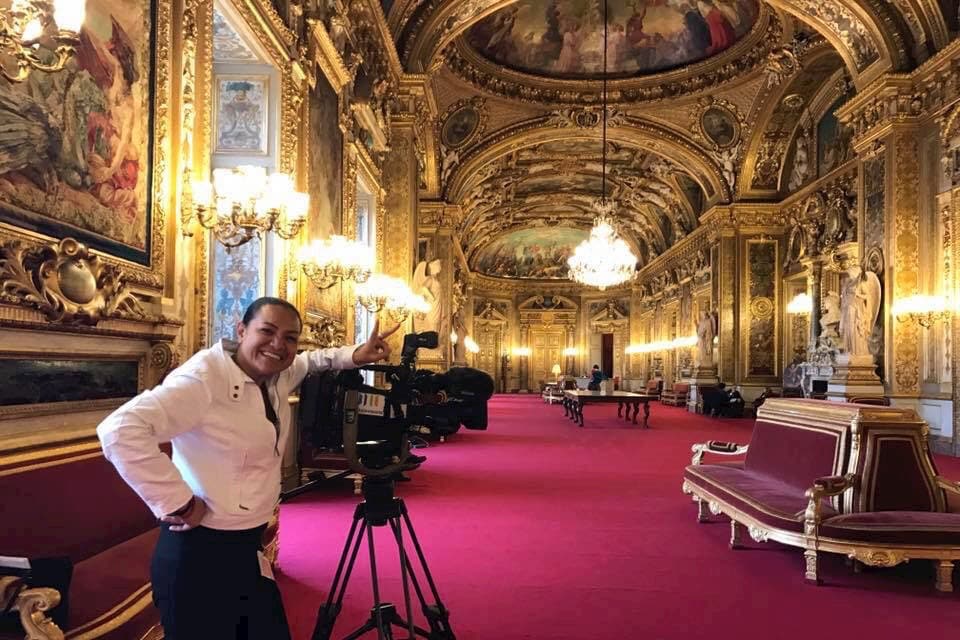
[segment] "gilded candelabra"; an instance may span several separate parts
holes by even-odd
[[[218,169],[214,171],[214,182],[197,181],[192,184],[193,208],[185,207],[182,215],[183,233],[187,236],[193,235],[188,230],[190,222],[195,219],[202,227],[210,230],[219,242],[229,248],[237,247],[264,233],[273,232],[283,239],[290,239],[297,235],[305,223],[309,202],[309,195],[294,191],[292,179],[286,174],[274,173],[268,177],[264,168],[255,166],[241,166],[231,169]]]
[[[62,70],[76,52],[79,41],[79,33],[85,17],[85,0],[13,0],[9,9],[0,8],[0,74],[10,82],[22,82],[35,70],[51,73]],[[10,70],[15,65],[16,71]]]

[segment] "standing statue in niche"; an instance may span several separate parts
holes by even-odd
[[[414,315],[414,328],[415,332],[437,331],[442,338],[443,311],[442,286],[439,277],[441,270],[441,260],[436,259],[429,262],[423,261],[418,263],[413,278],[413,292],[422,295],[430,307],[425,313]]]
[[[716,335],[715,321],[712,313],[705,311],[700,313],[696,331],[697,337],[697,359],[695,364],[699,367],[708,368],[713,366],[713,355],[714,339]]]
[[[847,278],[843,285],[841,299],[841,312],[839,324],[842,351],[854,356],[871,356],[869,345],[870,337],[878,318],[881,295],[881,284],[876,274],[851,261],[846,270]]]

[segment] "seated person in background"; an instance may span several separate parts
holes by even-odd
[[[592,368],[590,381],[587,388],[589,390],[595,391],[600,390],[600,385],[604,378],[604,376],[598,364],[594,364]]]
[[[735,387],[727,393],[725,415],[732,417],[742,417],[745,403],[744,399],[741,394],[739,387]]]

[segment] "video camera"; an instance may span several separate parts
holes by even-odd
[[[422,425],[442,433],[452,433],[462,425],[468,429],[482,430],[487,428],[487,402],[494,392],[494,382],[486,372],[466,367],[454,367],[443,373],[415,369],[417,350],[421,348],[436,348],[438,344],[437,331],[405,334],[399,365],[367,365],[353,370],[341,371],[336,379],[336,387],[330,397],[330,406],[323,411],[330,420],[343,422],[343,449],[351,469],[366,476],[383,477],[404,469],[403,458],[407,455],[406,435],[412,425]],[[382,373],[391,387],[382,389],[366,385],[361,374],[362,369]]]

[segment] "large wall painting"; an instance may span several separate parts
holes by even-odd
[[[16,384],[0,384],[0,407],[42,404],[60,402],[73,402],[134,397],[139,391],[139,364],[137,360],[130,361],[25,358],[16,357],[12,358],[0,358],[0,379],[15,380]]]
[[[840,123],[835,114],[836,110],[842,106],[847,98],[841,98],[830,107],[818,124],[817,130],[818,148],[818,177],[821,177],[843,164],[852,157],[851,131]]]
[[[514,231],[496,239],[481,249],[477,256],[473,258],[473,270],[492,276],[518,278],[557,279],[566,278],[568,271],[567,260],[573,253],[574,248],[588,237],[588,232],[580,229],[559,227],[529,229]]]
[[[76,55],[60,73],[33,72],[25,82],[13,84],[0,80],[0,123],[4,124],[0,144],[0,219],[56,238],[72,236],[96,248],[142,264],[149,264],[151,219],[154,52],[156,3],[148,0],[87,0],[86,18]]]
[[[215,153],[254,155],[267,155],[268,149],[269,80],[267,76],[243,76],[221,75],[216,78],[216,101],[214,130],[216,134]]]
[[[662,71],[696,62],[726,50],[751,30],[760,12],[757,0],[699,0],[695,1],[657,0],[608,0],[607,71],[613,75],[626,76]],[[524,72],[555,77],[594,77],[603,72],[603,4],[594,0],[526,0],[500,10],[477,23],[467,33],[467,41],[484,56],[498,63]]]
[[[310,206],[307,223],[308,241],[321,240],[341,231],[342,213],[343,139],[339,128],[338,95],[321,74],[317,80],[316,89],[309,94],[309,115],[310,131],[308,167],[308,183],[310,198]],[[309,284],[306,301],[307,309],[339,315],[339,303],[332,300],[332,293],[323,294]]]

